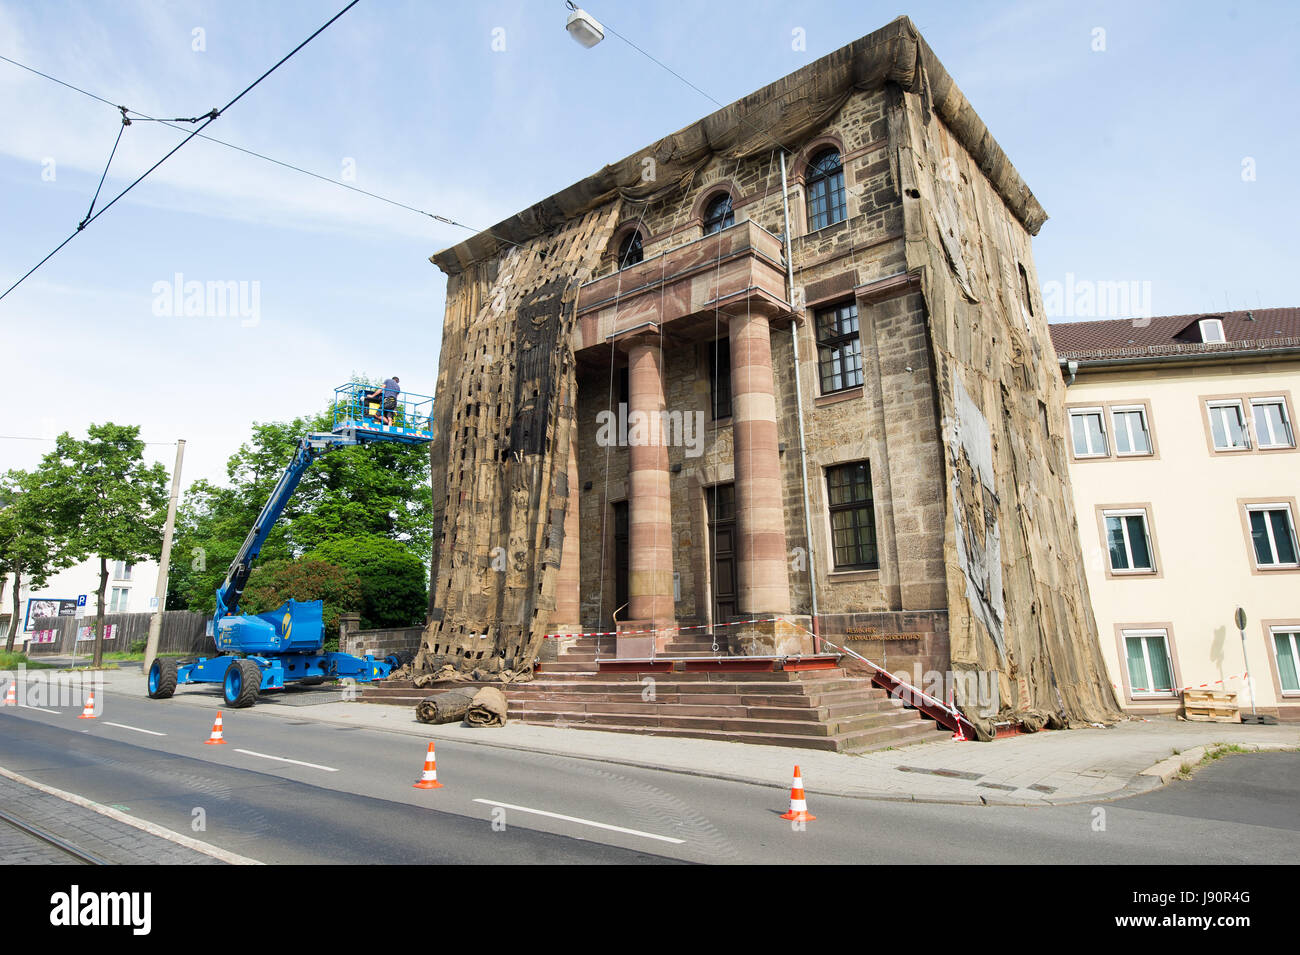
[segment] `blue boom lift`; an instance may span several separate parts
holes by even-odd
[[[362,683],[383,678],[406,661],[395,655],[381,660],[336,652],[323,652],[323,601],[288,601],[274,612],[242,615],[237,610],[254,561],[306,471],[315,460],[334,449],[377,442],[424,444],[432,441],[432,398],[402,392],[391,409],[366,396],[374,389],[355,381],[335,389],[332,431],[305,435],[229,568],[223,584],[218,589],[211,631],[220,655],[179,665],[172,659],[156,657],[148,674],[148,696],[159,700],[171,697],[179,683],[222,683],[226,704],[234,708],[252,705],[261,690],[282,688],[289,682],[312,684],[347,677]]]

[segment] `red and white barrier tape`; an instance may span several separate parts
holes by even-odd
[[[779,617],[733,621],[725,623],[696,625],[635,630],[591,632],[577,633],[563,633],[543,634],[544,638],[616,636],[621,635],[640,635],[649,634],[683,632],[695,630],[705,630],[759,623],[777,622],[785,619]]]
[[[1191,684],[1180,687],[1160,688],[1156,689],[1141,687],[1130,687],[1130,692],[1154,693],[1159,692],[1181,693],[1191,689],[1204,689],[1216,686],[1224,686],[1228,681],[1237,680],[1244,680],[1248,678],[1248,674],[1229,676],[1223,679],[1199,684]],[[1116,683],[1111,684],[1116,690],[1120,689],[1120,685]]]

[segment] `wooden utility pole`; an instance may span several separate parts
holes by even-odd
[[[178,499],[185,441],[178,438],[176,457],[168,506],[156,590],[156,607],[150,623],[143,666],[144,672],[147,675],[157,654],[160,640],[162,617],[165,607],[175,514]]]

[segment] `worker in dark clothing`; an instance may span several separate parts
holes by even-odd
[[[367,403],[374,401],[380,405],[378,416],[381,422],[390,426],[394,424],[398,397],[400,393],[400,380],[396,375],[385,380],[380,388],[366,395]]]

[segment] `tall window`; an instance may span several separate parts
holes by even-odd
[[[1079,409],[1070,411],[1070,420],[1075,458],[1108,456],[1109,452],[1107,441],[1103,412],[1101,408]]]
[[[133,565],[122,561],[115,561],[113,576],[115,580],[132,580]]]
[[[111,593],[109,607],[109,612],[125,612],[127,608],[129,595],[129,588],[123,588],[113,587]]]
[[[1253,505],[1247,507],[1252,542],[1258,568],[1294,567],[1298,564],[1300,550],[1297,546],[1295,529],[1290,506],[1284,503],[1275,504]]]
[[[814,231],[844,220],[847,215],[843,169],[838,150],[831,148],[819,152],[810,163],[806,186],[809,231]]]
[[[834,562],[835,569],[871,569],[879,566],[874,518],[874,505],[869,462],[864,461],[830,468],[826,471]]]
[[[1168,648],[1167,632],[1163,630],[1123,630],[1131,696],[1135,698],[1147,696],[1172,696],[1176,693],[1171,659]]]
[[[1287,448],[1295,446],[1294,436],[1288,415],[1285,400],[1279,396],[1259,399],[1250,399],[1257,443],[1260,448]]]
[[[642,262],[644,257],[643,240],[639,230],[634,229],[622,238],[618,251],[618,268],[623,269]]]
[[[710,201],[706,207],[704,216],[703,231],[704,235],[715,233],[734,225],[735,220],[731,196],[727,193],[721,193]]]
[[[846,390],[863,384],[863,376],[858,314],[855,302],[815,312],[815,324],[818,343],[821,389],[823,394]]]
[[[1138,573],[1155,571],[1145,510],[1117,510],[1103,512],[1106,530],[1106,541],[1112,573]]]
[[[723,338],[710,343],[708,356],[709,370],[711,414],[714,420],[730,417],[732,413],[731,374],[729,339]]]
[[[1300,628],[1292,627],[1275,627],[1270,629],[1273,640],[1279,680],[1284,694],[1300,694]]]
[[[1240,400],[1210,402],[1208,406],[1213,445],[1216,450],[1242,450],[1249,449],[1250,443]]]
[[[1151,455],[1152,447],[1144,408],[1140,406],[1135,407],[1118,407],[1112,409],[1112,417],[1116,450],[1119,455]]]

